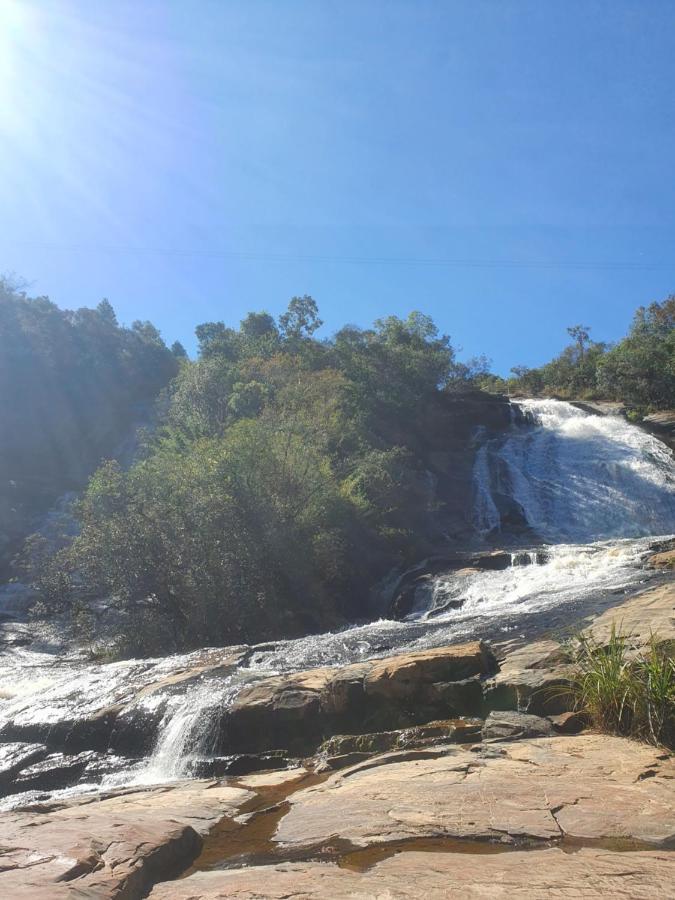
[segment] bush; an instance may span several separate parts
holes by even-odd
[[[604,645],[590,635],[581,635],[578,639],[573,654],[576,671],[571,688],[575,708],[585,716],[594,727],[603,732],[634,737],[648,742],[673,748],[675,744],[675,662],[672,645],[660,642],[653,634],[646,650],[635,656],[630,656],[628,638],[613,626],[609,641]]]

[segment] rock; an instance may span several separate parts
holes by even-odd
[[[0,791],[12,783],[17,774],[26,767],[43,759],[49,752],[46,746],[42,744],[18,742],[0,744]]]
[[[61,754],[52,754],[22,769],[15,778],[11,786],[11,792],[15,793],[27,791],[46,791],[68,787],[76,782],[88,766],[99,756],[93,751],[87,751],[73,756]]]
[[[654,413],[647,416],[639,423],[641,427],[653,434],[661,440],[672,449],[675,449],[675,410],[666,410]]]
[[[281,747],[298,756],[313,751],[325,737],[338,733],[362,734],[416,725],[449,715],[472,715],[479,711],[482,704],[481,678],[495,669],[494,657],[481,641],[359,663],[340,668],[323,668],[266,679],[244,689],[226,715],[223,730],[229,752],[258,753]]]
[[[382,752],[428,746],[438,742],[451,743],[468,743],[480,738],[481,724],[480,720],[454,720],[432,722],[406,729],[358,735],[337,735],[322,744],[317,751],[317,757],[341,757],[345,755],[360,754],[366,756]]]
[[[543,640],[506,650],[500,661],[500,670],[494,677],[483,684],[486,710],[517,710],[536,715],[551,715],[568,711],[572,703],[572,698],[569,692],[573,669],[560,644],[551,640]]]
[[[199,650],[187,655],[156,660],[132,661],[78,667],[67,660],[46,667],[40,678],[30,679],[34,684],[22,682],[12,685],[11,674],[3,677],[3,692],[12,703],[3,707],[0,728],[0,741],[42,742],[52,750],[73,754],[86,750],[107,751],[110,747],[130,755],[146,752],[152,747],[163,711],[162,698],[174,691],[183,691],[198,679],[221,676],[243,660],[248,651],[247,647]],[[39,691],[41,703],[35,703],[34,691]],[[18,666],[19,679],[25,677]]]
[[[654,554],[648,561],[648,563],[651,567],[659,569],[671,569],[675,568],[675,549],[669,550]]]
[[[573,705],[573,697],[569,690],[574,671],[569,656],[558,642],[551,640],[540,640],[532,643],[507,645],[496,648],[500,667],[496,675],[482,684],[486,710],[518,710],[537,715],[554,716],[569,712]],[[638,654],[649,644],[653,633],[659,641],[675,641],[675,584],[671,583],[643,590],[586,622],[584,633],[592,635],[600,644],[609,640],[613,626],[620,629],[628,638],[629,653]]]
[[[549,719],[514,711],[490,712],[485,722],[482,731],[482,737],[484,741],[505,741],[550,736],[555,733],[553,726]]]
[[[629,637],[631,645],[636,652],[649,644],[652,634],[660,641],[675,640],[675,584],[671,583],[646,590],[633,596],[618,606],[607,610],[593,621],[586,629],[596,641],[603,642],[608,641],[613,626]]]
[[[584,730],[587,725],[587,721],[581,713],[574,711],[570,711],[558,715],[554,715],[549,717],[556,732],[562,734],[577,734]]]
[[[200,872],[182,880],[159,884],[150,895],[150,900],[237,900],[286,900],[291,897],[309,900],[414,900],[421,897],[431,900],[484,900],[488,898],[517,898],[521,900],[542,900],[545,896],[604,900],[609,897],[643,900],[672,897],[673,871],[673,854],[665,852],[609,852],[599,849],[583,849],[572,855],[554,847],[547,849],[487,854],[483,852],[401,852],[360,871],[321,862],[292,863]]]
[[[267,754],[248,754],[200,759],[193,762],[190,769],[192,775],[201,778],[207,777],[212,778],[217,777],[246,775],[256,772],[285,769],[289,767],[290,761],[284,751],[273,751]]]
[[[633,840],[657,847],[670,846],[675,837],[675,761],[656,748],[617,737],[589,734],[576,736],[542,738],[490,745],[494,753],[483,758],[465,749],[451,748],[431,759],[415,759],[404,763],[393,754],[388,764],[373,766],[381,757],[331,776],[325,782],[290,796],[290,810],[280,821],[273,841],[287,854],[336,842],[361,847],[425,838],[453,838],[517,843],[567,839],[593,841]]]
[[[129,792],[102,799],[87,799],[64,806],[50,805],[33,812],[14,812],[0,814],[3,851],[0,869],[0,896],[20,900],[95,898],[99,900],[134,900],[143,896],[155,881],[176,875],[192,861],[201,848],[202,836],[224,816],[234,817],[254,794],[241,788],[216,786],[201,781],[178,787]]]

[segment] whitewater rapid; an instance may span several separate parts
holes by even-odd
[[[617,415],[593,415],[565,402],[554,400],[524,400],[515,404],[521,415],[516,417],[509,431],[487,440],[478,448],[474,470],[475,521],[478,531],[484,535],[496,535],[501,531],[504,517],[517,514],[534,535],[547,543],[590,542],[608,538],[635,537],[675,532],[675,476],[671,452],[662,442]]]

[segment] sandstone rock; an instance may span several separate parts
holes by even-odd
[[[322,744],[316,755],[336,756],[342,754],[362,753],[367,754],[379,753],[397,749],[405,749],[425,746],[438,741],[449,743],[467,743],[480,739],[481,721],[476,719],[462,720],[453,719],[434,722],[406,729],[358,735],[337,735]]]
[[[482,731],[482,737],[484,741],[505,741],[539,737],[552,736],[555,732],[552,724],[548,719],[514,711],[502,711],[500,712],[491,712],[485,721]]]
[[[376,767],[369,763],[337,773],[323,783],[291,796],[289,812],[281,819],[274,840],[286,851],[314,847],[341,840],[357,847],[414,839],[437,837],[517,842],[569,839],[602,840],[630,839],[656,846],[669,846],[675,837],[675,762],[656,748],[616,737],[587,734],[573,737],[553,737],[491,745],[493,753],[485,758],[459,748],[433,759],[397,760]]]
[[[630,598],[616,607],[609,609],[589,624],[586,631],[591,633],[596,641],[603,642],[609,639],[613,625],[623,633],[629,636],[630,642],[634,649],[639,650],[648,644],[653,633],[660,640],[675,640],[675,582],[646,590]]]
[[[659,569],[671,569],[675,568],[675,549],[670,550],[657,553],[649,559],[648,563],[651,567]]]
[[[500,671],[483,685],[486,708],[492,710],[516,710],[538,715],[558,714],[569,710],[572,700],[568,692],[573,670],[559,643],[551,640],[543,640],[509,649],[500,659]]]
[[[552,723],[554,728],[557,733],[570,735],[580,733],[588,724],[585,718],[581,713],[572,711],[548,717]]]
[[[154,882],[178,874],[199,852],[203,834],[224,816],[234,816],[253,793],[240,788],[216,786],[202,781],[172,788],[128,792],[104,799],[90,798],[71,802],[69,806],[47,805],[37,812],[17,812],[0,814],[0,828],[3,849],[0,866],[0,896],[20,900],[53,900],[85,898],[131,900],[142,897]]]
[[[355,871],[329,863],[305,862],[195,873],[187,879],[159,884],[150,895],[150,900],[222,900],[227,897],[248,900],[287,900],[291,898],[314,900],[417,900],[421,897],[431,900],[503,898],[523,900],[541,900],[546,897],[578,898],[582,900],[611,897],[639,900],[673,897],[674,854],[659,851],[626,853],[589,849],[570,854],[554,848],[540,850],[507,852],[497,854],[450,852],[402,852],[378,862],[366,871]]]
[[[483,700],[479,679],[495,669],[494,657],[481,641],[360,663],[336,669],[324,668],[266,679],[244,689],[226,717],[224,731],[229,752],[254,753],[281,747],[298,754],[310,752],[328,735],[343,732],[357,734],[394,729],[422,723],[447,715],[472,715],[479,711]]]

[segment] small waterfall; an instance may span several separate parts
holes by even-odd
[[[672,454],[663,443],[617,416],[598,416],[586,413],[565,402],[553,400],[527,400],[520,403],[521,421],[512,426],[506,435],[487,440],[477,451],[473,474],[477,530],[484,534],[493,533],[512,524],[508,517],[521,516],[523,525],[548,542],[587,542],[609,538],[636,537],[675,532],[675,481]]]
[[[135,783],[144,784],[161,783],[191,776],[194,764],[214,755],[219,735],[219,724],[223,709],[231,704],[241,688],[241,684],[232,677],[215,681],[209,679],[189,689],[182,695],[170,698],[166,712],[161,723],[155,746],[146,766],[136,775]]]

